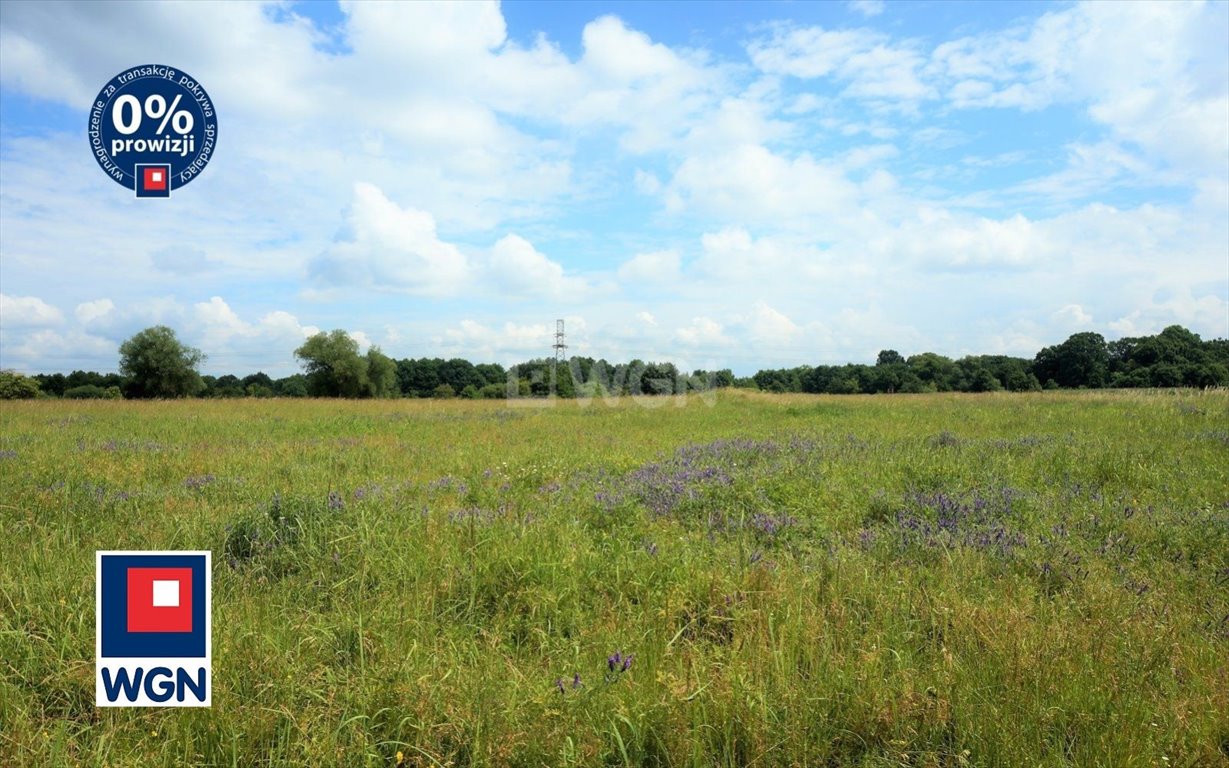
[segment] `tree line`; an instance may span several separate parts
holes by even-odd
[[[893,350],[880,351],[875,364],[824,365],[762,370],[748,378],[735,377],[730,369],[682,371],[672,363],[634,360],[620,364],[578,355],[562,361],[538,358],[508,368],[496,363],[475,364],[460,358],[391,359],[374,345],[360,355],[358,343],[342,330],[315,334],[294,352],[304,371],[277,380],[260,371],[244,377],[199,375],[203,353],[180,342],[172,329],[162,326],[146,329],[121,344],[119,374],[78,371],[30,376],[0,371],[0,399],[45,396],[69,398],[232,397],[392,397],[498,399],[513,397],[577,397],[674,394],[728,387],[742,387],[774,392],[801,392],[826,394],[1022,391],[1063,388],[1184,387],[1229,386],[1229,339],[1206,340],[1176,324],[1153,336],[1130,337],[1108,342],[1097,332],[1076,333],[1060,344],[1043,348],[1032,359],[999,355],[974,355],[955,359],[929,352],[906,357]]]
[[[953,359],[930,352],[905,357],[893,350],[880,351],[875,365],[806,366],[758,371],[753,377],[757,387],[766,391],[840,394],[881,393],[1024,391],[1064,388],[1208,387],[1229,385],[1229,339],[1203,340],[1196,334],[1176,324],[1153,336],[1130,337],[1108,342],[1097,332],[1076,333],[1060,344],[1042,348],[1033,359],[998,355],[976,355]]]

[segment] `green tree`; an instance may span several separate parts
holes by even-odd
[[[176,398],[197,395],[204,387],[198,368],[205,358],[201,351],[180,342],[172,329],[165,326],[155,326],[141,331],[120,345],[120,372],[127,380],[127,396],[137,398]]]
[[[119,373],[105,374],[76,370],[63,379],[62,388],[64,389],[86,385],[92,385],[105,388],[111,386],[123,386],[125,382],[123,377]]]
[[[38,383],[41,391],[50,395],[61,396],[67,387],[65,374],[59,373],[54,374],[38,374],[33,377]]]
[[[757,372],[753,377],[757,385],[761,390],[773,392],[798,392],[803,391],[802,381],[813,375],[813,371],[808,365],[797,368],[789,369],[770,369]]]
[[[463,391],[466,386],[472,385],[476,387],[483,386],[486,382],[481,373],[477,371],[475,366],[464,359],[454,358],[440,365],[438,370],[440,381],[448,384],[457,392]]]
[[[245,389],[240,379],[236,375],[228,374],[217,378],[209,387],[205,394],[209,397],[228,398],[239,398],[245,396]]]
[[[309,337],[294,353],[305,369],[309,393],[314,396],[348,397],[358,398],[366,385],[366,367],[358,352],[358,343],[343,330],[338,329],[329,333],[321,332]]]
[[[303,374],[295,374],[275,381],[273,387],[275,394],[281,397],[306,397],[309,395],[306,383],[306,379]]]
[[[274,382],[268,375],[262,372],[258,372],[243,378],[241,382],[245,391],[251,391],[252,386],[255,386],[267,389],[271,392],[274,388]]]
[[[575,382],[570,365],[559,365],[556,370],[555,393],[556,396],[562,398],[575,398],[577,394]]]
[[[263,398],[270,398],[275,396],[275,392],[271,387],[259,384],[249,384],[246,388],[246,393],[248,397]]]
[[[1165,362],[1155,365],[1150,368],[1150,382],[1153,387],[1176,387],[1181,386],[1183,382],[1182,371],[1175,364]]]
[[[396,364],[373,346],[364,357],[358,354],[358,343],[343,330],[337,329],[327,333],[321,332],[307,339],[294,353],[306,370],[307,390],[311,395],[353,398],[388,397],[397,391]]]
[[[1103,337],[1094,331],[1074,334],[1060,345],[1043,348],[1036,356],[1033,366],[1033,372],[1039,380],[1054,379],[1059,386],[1069,388],[1087,387],[1100,388],[1108,383],[1110,360],[1110,350]]]
[[[648,363],[645,367],[640,380],[640,390],[642,394],[657,395],[666,395],[678,392],[678,382],[679,372],[673,363]]]
[[[475,370],[482,378],[484,385],[496,384],[502,386],[506,386],[506,371],[502,365],[490,363],[474,365]]]
[[[958,389],[960,378],[960,370],[950,358],[934,353],[927,352],[909,357],[907,363],[910,369],[922,383],[925,390],[944,392]]]
[[[439,359],[430,359],[424,358],[420,360],[412,359],[404,359],[396,362],[396,374],[399,388],[404,396],[411,397],[430,397],[435,388],[442,382],[439,373],[444,361]]]
[[[879,353],[879,360],[873,368],[869,368],[867,373],[869,386],[864,390],[880,393],[884,392],[888,393],[902,391],[906,386],[906,382],[917,377],[908,368],[903,359],[897,361],[887,356],[889,351]]]
[[[832,380],[827,388],[827,392],[831,394],[857,394],[860,390],[858,381],[856,377],[845,374],[841,374]]]
[[[1003,389],[1002,385],[998,379],[987,369],[983,367],[978,367],[973,369],[967,384],[968,391],[975,392],[991,392],[998,391]]]
[[[34,379],[14,371],[2,370],[0,374],[0,399],[29,399],[37,397],[40,393],[39,383]]]
[[[368,351],[366,358],[367,365],[368,383],[366,393],[362,396],[383,398],[396,396],[400,391],[398,384],[396,363],[390,358],[382,353],[377,346],[372,346]]]
[[[906,360],[898,351],[888,349],[880,351],[877,357],[876,365],[880,366],[905,364]]]

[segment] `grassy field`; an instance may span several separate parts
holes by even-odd
[[[717,398],[534,407],[500,402],[386,401],[29,402],[0,404],[0,766],[490,765],[855,766],[1229,766],[1229,393],[1065,393],[848,397],[772,396],[731,392]],[[211,710],[94,708],[94,551],[98,549],[212,549],[214,704]]]

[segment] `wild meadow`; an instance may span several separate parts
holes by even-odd
[[[749,393],[589,402],[412,400],[32,401],[0,405],[0,766],[1229,766],[1229,392],[1155,391],[843,397]],[[101,549],[210,549],[213,553],[213,707],[209,709],[99,709],[94,706],[94,551]]]

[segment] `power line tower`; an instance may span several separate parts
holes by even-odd
[[[564,320],[558,318],[556,327],[555,342],[552,346],[555,352],[554,360],[552,368],[552,380],[551,384],[552,394],[558,394],[556,389],[558,381],[557,371],[559,363],[563,357],[564,350],[566,350]]]

